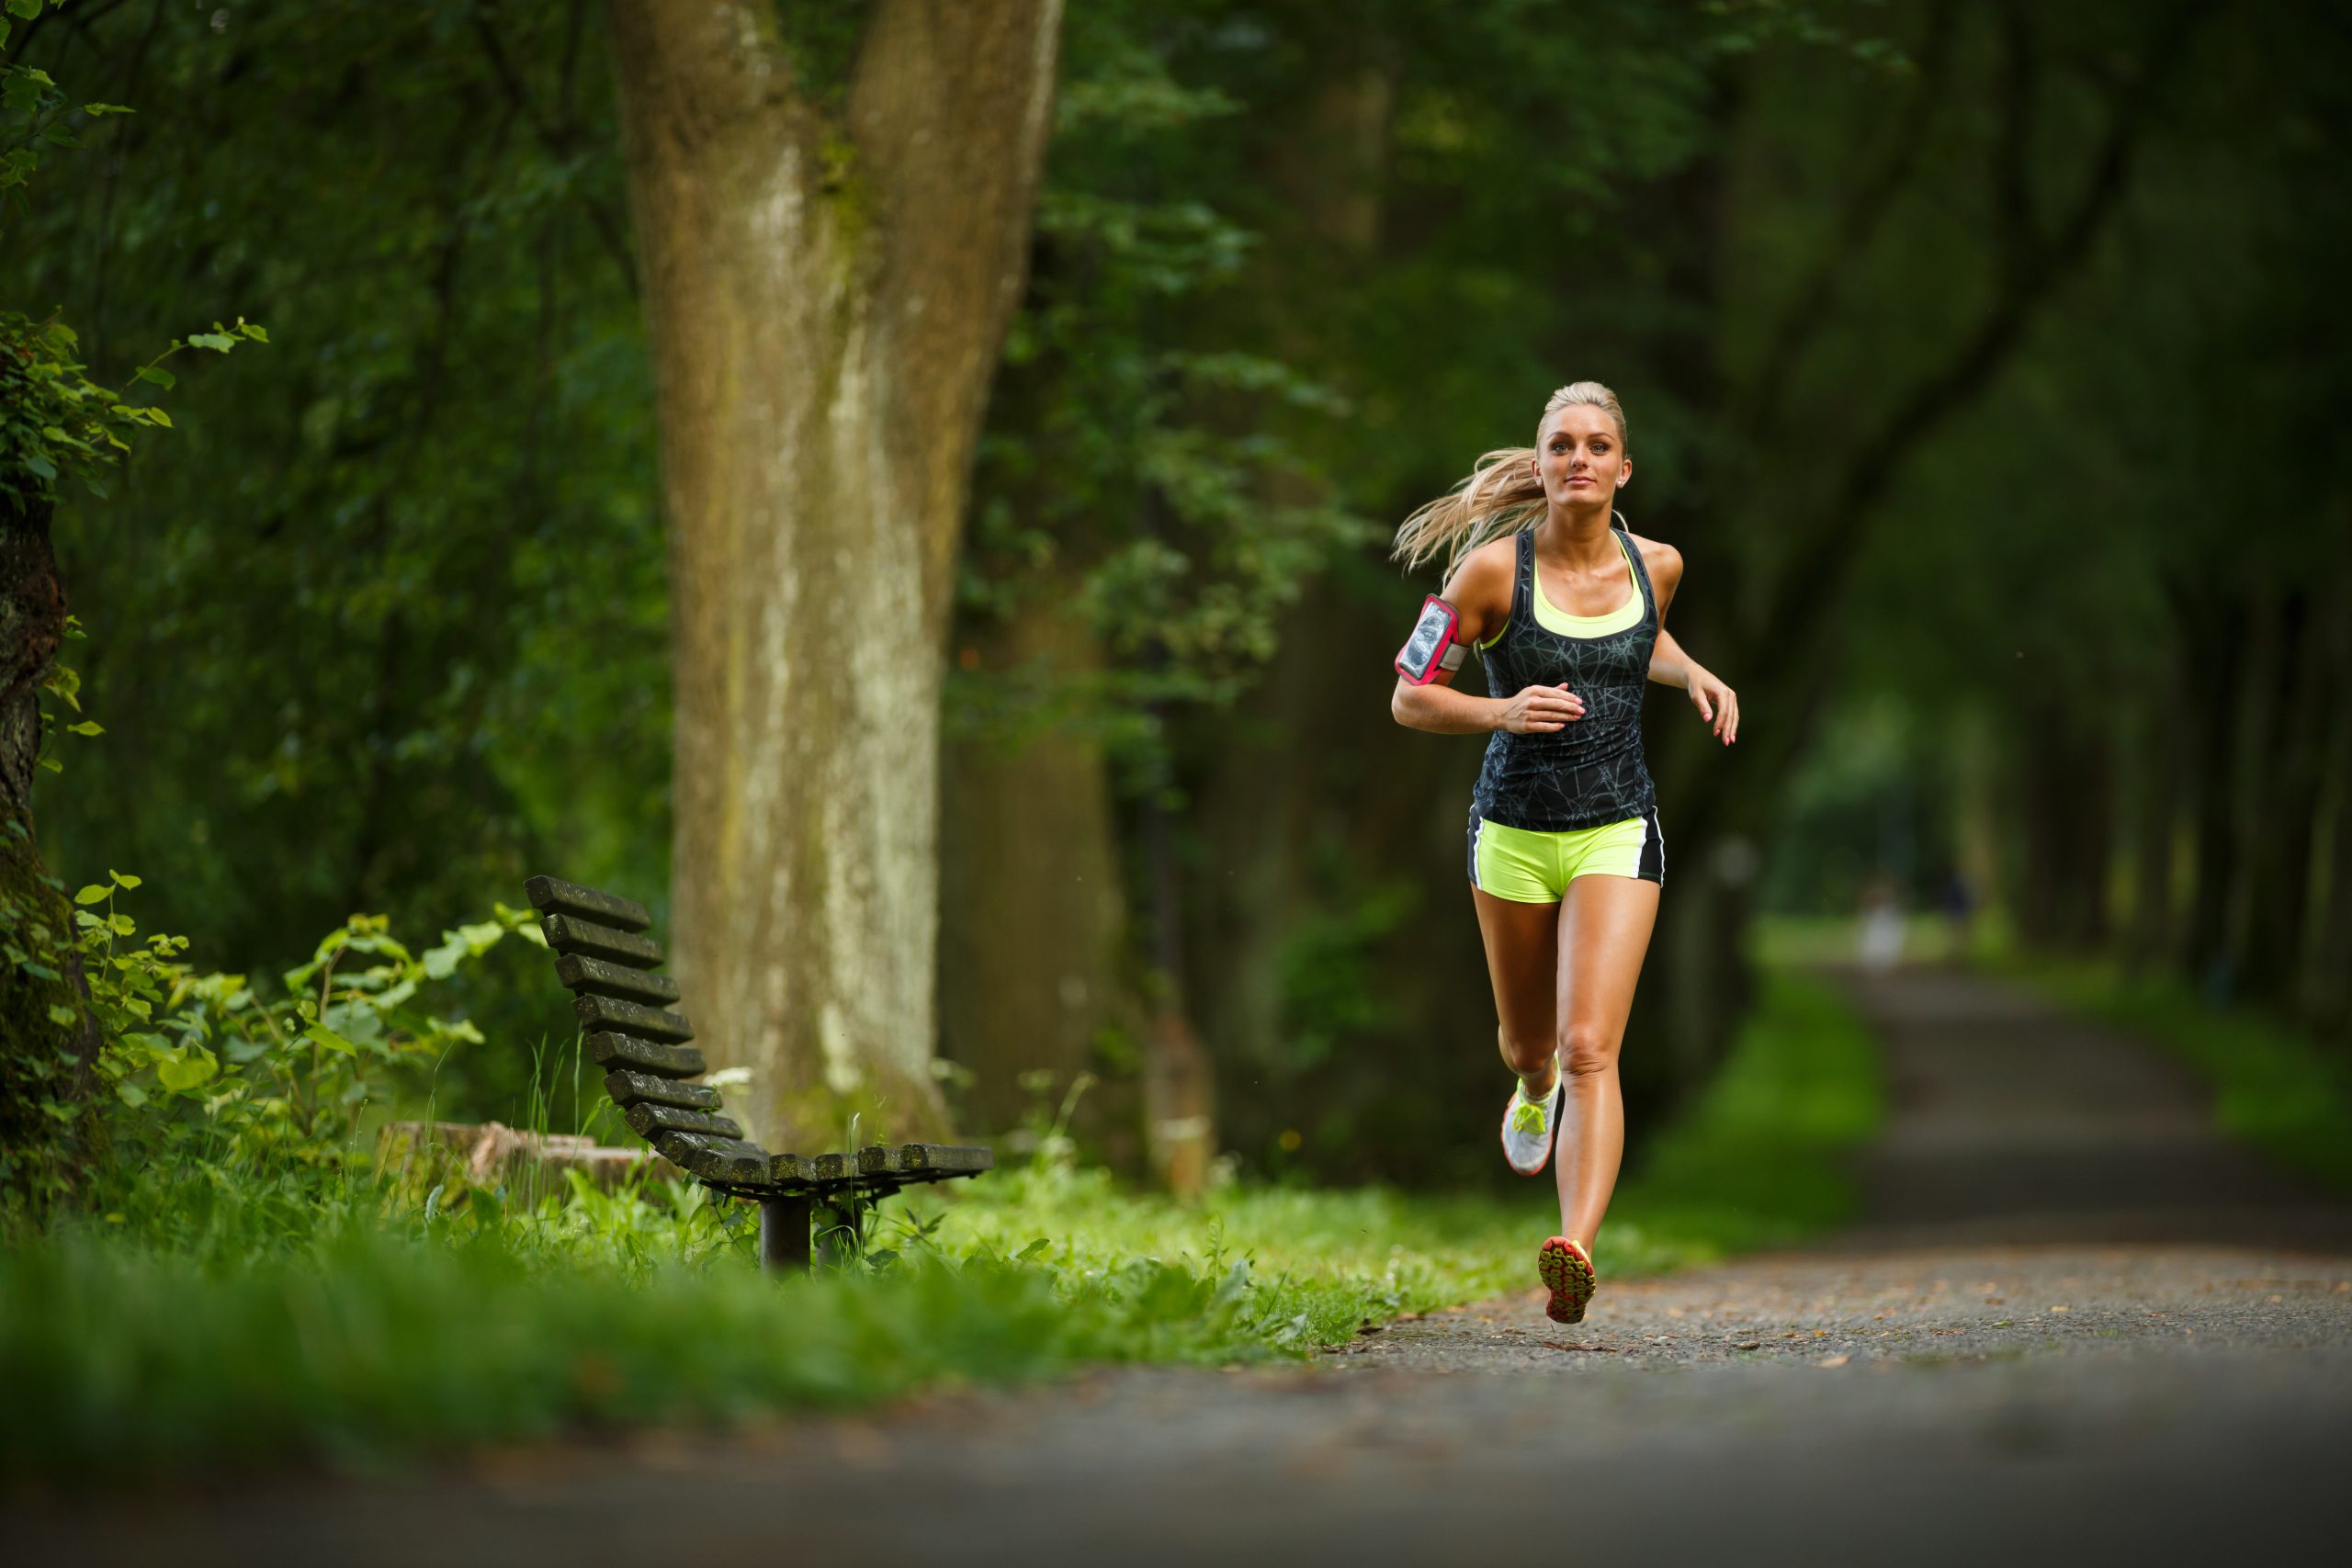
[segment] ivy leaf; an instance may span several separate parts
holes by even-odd
[[[109,885],[86,885],[76,892],[74,901],[78,905],[87,905],[100,902],[110,897],[113,890]]]
[[[65,727],[68,731],[74,734],[93,737],[104,733],[103,727],[94,721],[84,721]]]
[[[61,1004],[51,1004],[47,1010],[51,1021],[62,1028],[71,1028],[76,1023],[79,1016],[74,1009]]]
[[[187,340],[189,345],[226,353],[234,346],[234,339],[223,333],[205,333],[193,334]]]
[[[168,390],[174,389],[176,384],[175,377],[159,367],[149,366],[141,367],[136,373],[134,379],[153,382]]]
[[[109,877],[116,885],[127,889],[134,889],[142,885],[142,879],[136,875],[117,872],[109,869]]]
[[[347,1055],[357,1054],[357,1046],[349,1039],[321,1023],[313,1022],[304,1029],[302,1037],[326,1048]]]
[[[6,9],[9,15],[27,20],[39,19],[42,6],[42,0],[6,0]]]

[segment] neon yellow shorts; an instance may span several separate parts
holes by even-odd
[[[1663,844],[1655,809],[1641,816],[1586,829],[1553,832],[1522,829],[1471,817],[1469,872],[1475,887],[1505,900],[1527,903],[1558,903],[1571,880],[1589,874],[1635,877],[1663,886]]]

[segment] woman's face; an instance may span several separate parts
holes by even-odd
[[[1610,511],[1615,492],[1630,479],[1631,462],[1624,457],[1614,423],[1603,408],[1587,404],[1571,404],[1547,415],[1539,429],[1535,468],[1548,501],[1556,506]]]

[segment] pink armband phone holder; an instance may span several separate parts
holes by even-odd
[[[1441,671],[1457,669],[1464,660],[1464,649],[1456,640],[1458,618],[1453,607],[1434,594],[1426,597],[1419,618],[1408,640],[1398,653],[1394,663],[1398,674],[1410,684],[1427,684]]]

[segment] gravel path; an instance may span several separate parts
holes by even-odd
[[[603,1446],[479,1456],[447,1471],[376,1484],[298,1483],[17,1521],[4,1536],[33,1561],[458,1562],[829,1552],[867,1562],[1515,1562],[1604,1552],[1635,1562],[2117,1562],[2190,1552],[2242,1560],[2329,1551],[2352,1519],[2341,1482],[2352,1440],[2352,1210],[2314,1197],[2214,1136],[2195,1085],[2136,1043],[2064,1021],[1986,983],[1927,971],[1846,980],[1886,1038],[1894,1114],[1863,1168],[1871,1206],[1860,1226],[1820,1247],[1603,1288],[1585,1325],[1549,1324],[1538,1292],[1398,1323],[1299,1372],[1097,1374],[1051,1390],[935,1396],[866,1417],[786,1422],[744,1438],[652,1433]]]

